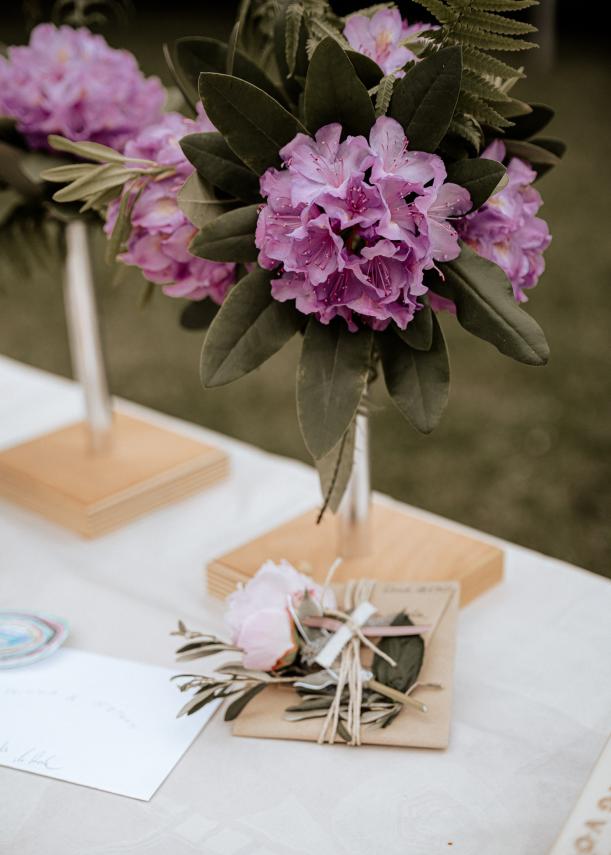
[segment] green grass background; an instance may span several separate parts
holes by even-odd
[[[611,378],[609,367],[609,327],[611,303],[611,244],[609,240],[609,165],[611,161],[611,124],[608,111],[611,71],[605,57],[590,47],[560,44],[555,68],[547,74],[535,73],[520,87],[522,96],[556,105],[558,116],[549,132],[564,138],[570,146],[564,164],[540,182],[553,241],[547,253],[547,272],[527,307],[547,331],[552,355],[547,368],[531,368],[514,363],[460,329],[452,318],[443,319],[452,363],[452,396],[440,428],[428,438],[416,434],[377,389],[372,423],[373,487],[410,503],[610,576],[609,562]],[[140,308],[141,280],[129,273],[113,286],[113,273],[103,262],[103,240],[95,235],[96,279],[112,392],[276,452],[307,460],[295,416],[294,385],[299,342],[295,341],[254,374],[225,389],[203,391],[198,380],[198,363],[203,334],[181,330],[176,322],[183,303],[157,294],[145,309]],[[71,374],[61,296],[61,269],[52,254],[37,258],[35,276],[13,267],[10,249],[0,272],[0,352],[60,374]],[[193,20],[139,20],[127,40],[147,71],[161,74],[168,83],[158,41],[187,33],[226,34],[227,23],[218,17],[206,24],[194,14]]]

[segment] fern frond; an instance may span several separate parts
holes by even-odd
[[[478,97],[487,99],[493,102],[509,102],[511,99],[495,81],[469,68],[463,68],[462,83],[462,87],[465,92]]]
[[[452,20],[453,14],[447,5],[441,0],[415,0],[419,5],[426,9],[429,13],[435,17],[440,24],[445,24]]]
[[[439,46],[458,45],[463,49],[463,73],[460,93],[454,118],[454,129],[451,133],[475,145],[480,135],[477,127],[479,123],[487,125],[500,132],[511,125],[506,108],[513,103],[508,93],[515,80],[524,76],[523,72],[493,55],[497,51],[512,52],[531,49],[537,45],[523,37],[535,32],[536,28],[530,24],[511,17],[511,13],[537,4],[537,0],[415,0],[436,18],[442,27],[429,35],[434,43],[428,46],[426,52],[430,52]]]
[[[460,137],[468,142],[479,152],[483,139],[483,134],[478,124],[468,116],[464,116],[459,119],[454,117],[449,127],[448,133],[453,134]]]
[[[464,91],[462,91],[459,97],[457,107],[458,110],[470,115],[480,123],[483,123],[497,129],[501,129],[510,127],[514,124],[509,119],[505,118],[486,101]]]
[[[378,12],[395,7],[395,2],[384,2],[372,5],[346,15],[343,20],[346,21],[356,16],[362,16],[371,17]]]
[[[524,78],[525,74],[520,70],[474,47],[468,46],[463,46],[463,57],[464,67],[482,74],[487,74],[504,79]]]
[[[482,28],[466,23],[459,23],[453,27],[453,38],[460,43],[487,51],[515,51],[531,49],[538,46],[536,43],[499,34],[487,31]]]
[[[311,54],[318,44],[325,38],[330,37],[337,41],[344,50],[350,50],[350,45],[335,26],[328,22],[317,18],[313,18],[307,22],[310,35],[308,42],[308,54],[311,59]]]
[[[298,3],[290,3],[286,9],[285,32],[285,57],[288,69],[289,76],[293,75],[295,70],[301,26],[304,15],[304,9],[302,4]]]
[[[382,78],[377,88],[375,107],[375,113],[376,117],[385,116],[389,107],[393,91],[394,84],[396,80],[395,75],[391,74]]]
[[[512,35],[526,35],[537,31],[536,27],[528,23],[513,19],[500,14],[478,10],[474,11],[470,11],[463,17],[463,21],[468,24],[481,28],[492,33]]]
[[[511,12],[526,9],[535,6],[539,4],[539,0],[471,0],[470,7],[476,10],[500,12]]]

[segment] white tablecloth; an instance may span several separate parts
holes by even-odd
[[[586,780],[611,725],[611,584],[602,578],[516,546],[503,543],[507,551],[506,581],[464,609],[460,618],[451,747],[446,751],[321,747],[306,743],[234,739],[218,714],[148,804],[0,767],[0,852],[15,855],[110,855],[116,853],[242,855],[439,855],[537,855],[547,852]],[[309,467],[270,455],[207,431],[122,402],[122,408],[222,446],[232,455],[231,479],[91,543],[8,503],[0,503],[0,604],[4,607],[39,609],[65,616],[72,626],[71,646],[172,667],[174,640],[167,635],[179,616],[195,627],[222,631],[222,605],[205,597],[201,570],[205,561],[318,502],[316,477]],[[0,445],[7,446],[81,417],[79,390],[69,382],[0,358]]]

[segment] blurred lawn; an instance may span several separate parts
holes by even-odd
[[[556,105],[558,116],[550,132],[566,139],[570,150],[562,167],[541,181],[547,219],[555,239],[547,254],[547,274],[527,307],[547,331],[553,357],[548,367],[537,369],[515,364],[460,329],[450,317],[444,321],[452,357],[453,383],[451,400],[441,426],[430,438],[417,435],[384,399],[383,389],[377,390],[373,429],[373,480],[375,488],[413,504],[610,576],[609,555],[611,380],[608,343],[611,312],[611,245],[608,239],[608,166],[611,156],[608,104],[611,71],[602,52],[574,47],[561,49],[554,72],[529,78],[521,95]],[[147,309],[139,309],[140,281],[129,273],[118,287],[111,287],[112,274],[102,261],[103,245],[96,239],[97,280],[112,389],[119,395],[223,432],[279,453],[307,460],[295,417],[294,382],[298,342],[293,343],[253,375],[228,388],[203,392],[197,377],[202,334],[182,331],[176,323],[181,304],[157,293]],[[0,296],[0,352],[65,375],[70,371],[62,309],[60,271],[50,260],[35,278],[5,273]],[[132,43],[146,70],[164,74],[158,43],[160,29],[144,21]],[[164,22],[164,37],[171,38],[199,29],[183,18]],[[207,31],[212,35],[228,32],[220,20]]]

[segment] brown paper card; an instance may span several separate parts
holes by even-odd
[[[460,585],[454,582],[428,583],[415,582],[411,583],[377,583],[369,600],[378,608],[380,614],[391,618],[404,609],[415,623],[433,625],[432,631],[423,636],[426,644],[425,656],[419,680],[423,682],[440,683],[444,688],[417,690],[416,697],[429,707],[426,714],[405,705],[397,718],[385,729],[364,725],[361,730],[362,744],[444,749],[448,746],[451,715],[456,629]],[[292,722],[284,720],[284,712],[287,707],[298,702],[298,695],[291,687],[269,687],[259,694],[248,704],[233,725],[233,734],[237,736],[317,741],[324,718]],[[341,585],[337,591],[340,604],[342,592]]]

